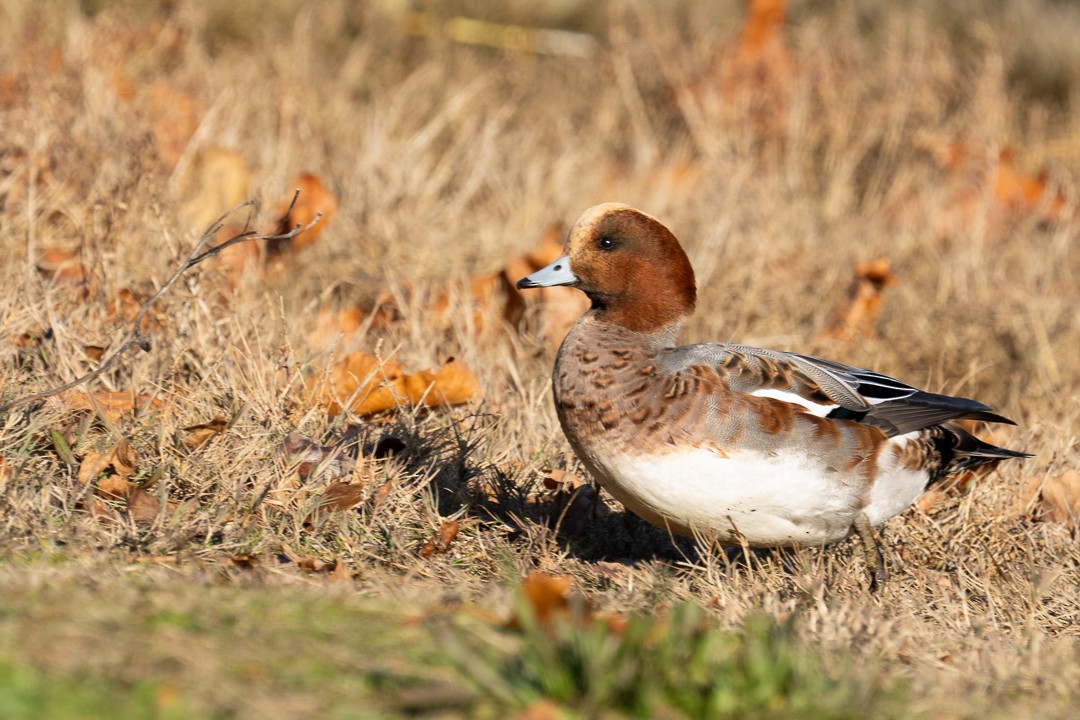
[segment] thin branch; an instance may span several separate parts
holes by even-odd
[[[243,242],[254,241],[284,241],[294,239],[321,221],[322,214],[318,213],[310,222],[303,226],[297,225],[285,233],[262,235],[250,229],[250,216],[241,232],[226,241],[207,250],[203,249],[224,226],[225,221],[233,214],[244,208],[254,206],[254,201],[246,201],[224,213],[206,229],[187,258],[140,309],[126,338],[99,367],[69,382],[48,390],[20,397],[0,406],[0,414],[19,406],[45,399],[93,380],[107,371],[126,353],[136,346],[148,352],[151,348],[149,335],[143,331],[143,322],[148,311],[175,283],[189,269],[229,247]],[[294,194],[285,216],[291,214],[299,195],[299,189]]]

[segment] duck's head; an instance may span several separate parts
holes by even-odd
[[[695,278],[690,262],[675,236],[652,216],[623,204],[606,202],[586,210],[571,229],[564,250],[564,256],[538,271],[518,281],[518,289],[557,286],[569,286],[582,290],[592,301],[592,313],[601,321],[618,325],[637,332],[652,333],[669,329],[693,313],[696,299]]]

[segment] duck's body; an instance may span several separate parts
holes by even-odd
[[[679,535],[715,535],[720,541],[760,546],[827,543],[848,537],[860,512],[875,526],[907,509],[928,484],[964,461],[941,443],[948,433],[928,428],[891,436],[868,422],[820,417],[810,407],[782,398],[796,395],[785,389],[795,356],[721,344],[676,347],[653,343],[657,339],[585,316],[570,330],[559,351],[553,382],[556,410],[569,443],[590,473],[623,505],[646,520]],[[825,398],[819,398],[817,412],[833,405]],[[784,379],[766,385],[765,377]]]
[[[553,376],[554,399],[561,425],[576,454],[598,482],[633,513],[676,534],[711,536],[722,542],[761,546],[829,543],[884,522],[909,507],[930,483],[964,468],[1025,454],[984,444],[950,421],[963,418],[1010,423],[977,401],[927,393],[883,375],[816,358],[730,344],[675,345],[678,326],[693,310],[697,294],[689,262],[674,236],[652,217],[624,205],[606,204],[589,209],[570,232],[564,257],[521,281],[518,286],[569,285],[581,288],[593,300],[593,307],[573,326],[560,348]]]

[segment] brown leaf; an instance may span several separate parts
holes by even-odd
[[[403,372],[401,364],[393,360],[381,360],[364,352],[353,352],[332,368],[329,380],[329,387],[323,387],[321,393],[312,392],[313,399],[321,404],[327,405],[329,414],[334,416],[342,411],[342,404],[347,402],[350,410],[359,415],[372,414],[396,407],[399,397],[403,397],[404,391],[402,378]],[[317,386],[313,383],[309,387],[309,393]]]
[[[355,483],[337,482],[332,482],[321,492],[319,508],[327,510],[348,510],[359,505],[363,498],[363,486]]]
[[[3,456],[0,456],[0,490],[2,490],[12,475],[12,472],[9,464]]]
[[[313,574],[319,573],[332,574],[338,570],[340,561],[336,559],[333,561],[327,562],[312,558],[303,558],[296,560],[297,567],[302,571],[306,573]]]
[[[548,625],[553,619],[570,617],[575,610],[579,615],[576,619],[587,621],[592,618],[592,611],[588,603],[577,593],[572,576],[557,576],[534,570],[525,579],[522,586],[523,595],[539,625]],[[520,620],[514,617],[509,623],[511,627],[520,627]]]
[[[121,288],[109,301],[106,308],[107,317],[114,322],[134,322],[147,299],[129,288]],[[151,331],[160,330],[163,326],[163,316],[152,306],[143,317],[142,326],[142,331]]]
[[[230,563],[236,567],[245,570],[252,570],[256,568],[259,562],[259,558],[247,553],[243,553],[232,557],[226,558],[226,562]]]
[[[822,334],[825,338],[844,341],[849,341],[859,338],[871,338],[875,336],[877,318],[880,312],[881,300],[884,288],[897,282],[896,276],[891,272],[889,259],[880,257],[869,263],[857,263],[852,284],[849,290],[847,300],[833,310],[831,326]]]
[[[138,456],[125,437],[115,445],[104,452],[87,451],[78,471],[78,480],[84,484],[92,483],[97,494],[108,499],[126,500],[135,487],[128,479],[137,471]]]
[[[424,404],[429,407],[438,407],[466,403],[479,393],[479,384],[474,374],[466,365],[451,358],[444,366],[436,371],[425,370],[404,377],[405,394],[414,405]]]
[[[535,702],[528,706],[515,716],[513,716],[513,720],[560,720],[564,715],[559,705],[556,701],[549,699],[543,699]]]
[[[81,285],[86,282],[88,274],[81,260],[81,253],[77,250],[68,250],[57,248],[49,248],[42,252],[36,263],[38,271],[64,285]]]
[[[725,100],[722,107],[727,109],[729,122],[744,122],[749,119],[760,133],[778,133],[787,129],[786,107],[799,67],[784,38],[784,22],[787,0],[749,0],[746,18],[741,34],[734,47],[723,45],[716,47],[707,70],[685,86],[674,91],[669,99],[674,104],[690,102],[698,106],[716,106],[718,96]]]
[[[132,488],[127,496],[127,510],[130,518],[137,524],[148,524],[153,522],[157,517],[160,510],[160,504],[157,498],[151,493],[140,488]]]
[[[143,415],[165,410],[168,406],[160,398],[123,391],[104,391],[90,393],[72,390],[62,393],[58,396],[68,409],[73,412],[85,411],[99,413],[111,422],[116,422],[125,415]]]
[[[195,101],[190,94],[164,83],[158,82],[148,88],[148,107],[151,119],[153,133],[160,159],[168,170],[175,168],[199,124],[199,115]]]
[[[347,562],[340,558],[336,558],[334,564],[329,573],[328,578],[329,582],[338,583],[348,582],[352,580],[352,574],[349,570]]]
[[[438,533],[429,538],[420,550],[418,554],[422,558],[428,559],[437,554],[443,554],[449,551],[451,545],[456,538],[460,527],[458,521],[447,521],[442,523]]]
[[[308,339],[309,345],[314,348],[328,348],[334,345],[341,339],[347,339],[359,331],[368,314],[362,309],[357,307],[342,310],[320,309],[316,323],[316,329],[310,335]]]
[[[197,450],[202,448],[212,439],[225,430],[228,425],[228,420],[218,417],[216,417],[207,423],[195,425],[183,428],[182,431],[188,435],[183,441],[185,446],[192,450]]]
[[[197,153],[178,181],[178,191],[182,201],[181,212],[185,222],[194,230],[201,232],[224,212],[248,199],[251,172],[244,158],[237,152],[220,148],[208,148]],[[249,246],[257,246],[257,243],[240,243],[224,252]]]
[[[926,514],[931,514],[939,508],[947,497],[946,493],[936,488],[930,488],[921,494],[914,503],[919,510]]]
[[[278,213],[281,217],[276,233],[281,234],[287,233],[297,226],[304,226],[313,220],[317,214],[322,213],[320,222],[296,238],[286,241],[277,241],[269,246],[270,253],[279,253],[288,249],[300,250],[314,243],[329,224],[338,208],[338,201],[335,195],[329,191],[318,177],[310,173],[305,172],[300,174],[293,180],[288,198],[281,205]],[[299,188],[299,195],[290,212],[285,214],[293,197],[294,190]]]
[[[1068,525],[1080,528],[1080,471],[1068,469],[1060,474],[1044,478],[1028,478],[1023,495],[1023,503],[1026,508],[1032,508],[1033,519]]]
[[[479,386],[474,374],[462,363],[451,360],[437,371],[427,370],[405,376],[401,364],[391,360],[384,361],[362,352],[356,352],[349,355],[332,369],[328,387],[319,388],[318,379],[309,385],[309,394],[315,401],[328,406],[329,414],[334,415],[341,411],[342,402],[347,402],[350,410],[359,415],[368,415],[394,408],[401,404],[422,405],[437,407],[467,402],[479,392]]]

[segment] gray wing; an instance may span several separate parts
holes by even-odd
[[[816,357],[733,344],[698,344],[666,350],[659,359],[662,369],[672,372],[695,365],[708,365],[720,374],[733,390],[750,394],[763,395],[799,404],[815,414],[830,418],[858,421],[877,426],[891,436],[903,434],[956,419],[971,419],[1015,424],[1010,420],[992,412],[988,406],[974,400],[926,392],[888,376]]]

